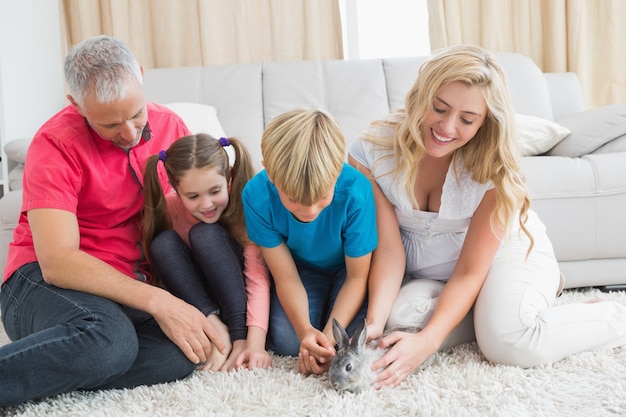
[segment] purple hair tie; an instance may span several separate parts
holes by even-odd
[[[167,158],[166,152],[165,150],[161,150],[158,155],[159,155],[159,160],[164,163],[166,163],[165,162]]]
[[[226,137],[222,137],[219,139],[219,143],[220,143],[222,147],[226,147],[231,145],[230,141]]]

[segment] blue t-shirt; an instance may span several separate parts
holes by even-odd
[[[368,179],[351,166],[344,164],[335,186],[334,195],[330,204],[322,210],[313,222],[304,223],[295,218],[282,204],[276,188],[269,180],[265,171],[261,171],[247,183],[242,194],[247,231],[250,239],[261,247],[273,248],[284,242],[290,250],[294,260],[320,269],[333,270],[345,266],[345,257],[360,257],[373,251],[377,247],[378,239],[376,226],[375,207],[372,186]]]

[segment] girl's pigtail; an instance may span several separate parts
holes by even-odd
[[[141,240],[144,252],[148,265],[151,265],[149,250],[150,244],[155,236],[160,232],[171,227],[167,214],[165,198],[163,192],[159,179],[158,170],[158,164],[162,160],[161,155],[166,152],[161,150],[161,154],[153,155],[148,158],[145,168],[144,177],[144,208],[142,220],[142,229]]]
[[[229,138],[230,144],[233,148],[235,152],[235,162],[231,170],[230,179],[229,203],[227,210],[224,214],[226,225],[241,244],[247,243],[247,234],[244,227],[236,230],[238,225],[245,225],[242,198],[242,192],[244,187],[247,183],[255,174],[251,158],[247,150],[241,141],[235,138]]]

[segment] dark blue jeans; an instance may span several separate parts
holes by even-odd
[[[317,330],[322,330],[326,324],[328,320],[338,294],[346,278],[346,271],[345,267],[335,270],[321,270],[296,262],[300,277],[308,296],[310,322]],[[273,280],[272,279],[270,306],[269,349],[277,354],[285,356],[297,356],[299,352],[300,342],[293,327],[279,301]],[[365,319],[367,307],[367,300],[357,313],[346,330],[350,336],[358,326]]]
[[[246,317],[247,309],[247,302],[244,277],[242,248],[227,230],[218,224],[198,223],[192,227],[189,233],[190,249],[174,230],[166,230],[158,234],[150,244],[150,257],[157,273],[167,289],[173,294],[199,309],[203,314],[217,313],[229,329],[231,341],[246,339],[247,333]]]
[[[29,400],[77,390],[91,390],[132,387],[166,382],[184,378],[195,369],[195,365],[186,358],[180,350],[161,330],[154,318],[144,312],[122,306],[104,298],[82,292],[63,289],[45,283],[38,263],[31,263],[19,268],[2,287],[0,294],[0,302],[2,317],[6,332],[13,342],[0,348],[0,406],[15,405]]]

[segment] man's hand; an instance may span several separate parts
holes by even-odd
[[[212,355],[213,345],[223,355],[227,355],[229,351],[227,343],[216,327],[208,320],[206,316],[195,307],[164,291],[159,303],[161,307],[153,316],[163,331],[181,350],[190,361],[196,364],[205,363]]]

